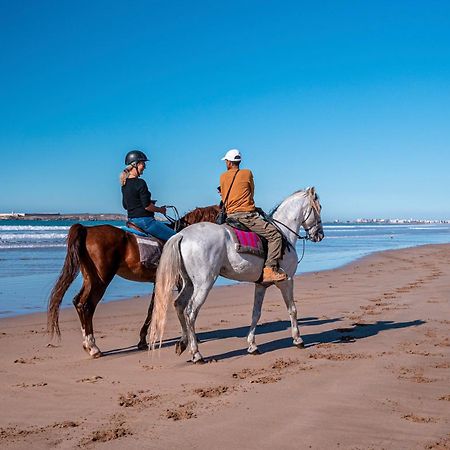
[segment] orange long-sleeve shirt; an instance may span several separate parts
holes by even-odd
[[[237,174],[225,205],[227,213],[244,212],[251,212],[255,211],[254,194],[254,184],[252,172],[248,169],[241,169]],[[220,185],[222,201],[225,202],[225,200],[234,176],[236,174],[237,168],[233,168],[223,173],[220,177]]]

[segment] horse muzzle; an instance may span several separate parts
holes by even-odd
[[[320,242],[324,238],[324,234],[323,230],[318,230],[318,231],[309,235],[309,239],[313,242]]]

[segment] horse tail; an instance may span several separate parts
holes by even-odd
[[[161,347],[165,327],[168,304],[172,297],[172,291],[182,277],[183,273],[183,265],[180,248],[180,244],[183,237],[180,233],[173,237],[165,244],[158,267],[156,276],[154,308],[152,317],[149,342],[152,348],[155,349],[155,344],[158,339]]]
[[[52,338],[56,332],[59,338],[61,335],[59,324],[59,311],[62,300],[68,288],[75,279],[79,272],[80,268],[80,253],[85,244],[87,230],[82,224],[73,224],[70,229],[67,238],[67,252],[62,270],[56,283],[51,292],[48,303],[47,314],[47,331]]]

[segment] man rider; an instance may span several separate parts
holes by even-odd
[[[239,150],[235,149],[230,149],[222,159],[226,162],[227,171],[220,176],[220,192],[228,217],[236,219],[252,231],[265,238],[268,243],[268,252],[263,273],[263,283],[282,281],[287,279],[287,275],[278,269],[278,262],[282,255],[282,237],[278,230],[270,223],[264,220],[256,210],[254,199],[254,184],[252,172],[248,169],[239,169],[241,161],[241,154]]]

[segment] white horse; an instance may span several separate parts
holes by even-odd
[[[168,305],[174,288],[178,286],[179,290],[175,306],[182,329],[182,335],[176,346],[176,351],[179,355],[189,346],[193,363],[202,362],[203,358],[198,349],[198,344],[195,333],[195,323],[198,313],[214,283],[219,275],[234,280],[255,283],[254,303],[251,326],[247,339],[249,347],[248,352],[254,354],[259,352],[255,342],[255,330],[260,317],[263,300],[268,285],[259,283],[264,264],[264,258],[249,254],[237,253],[231,236],[232,232],[226,227],[210,223],[201,223],[189,226],[174,236],[165,244],[156,275],[155,302],[151,327],[150,338],[153,348],[158,338],[161,345],[165,324]],[[320,214],[321,206],[314,187],[298,191],[286,198],[270,215],[283,232],[289,243],[283,257],[280,261],[280,266],[288,276],[287,280],[275,284],[281,292],[289,313],[291,321],[293,344],[299,347],[303,347],[297,320],[297,312],[293,296],[293,278],[298,262],[295,246],[300,226],[304,228],[309,239],[314,242],[320,242],[324,236]]]

